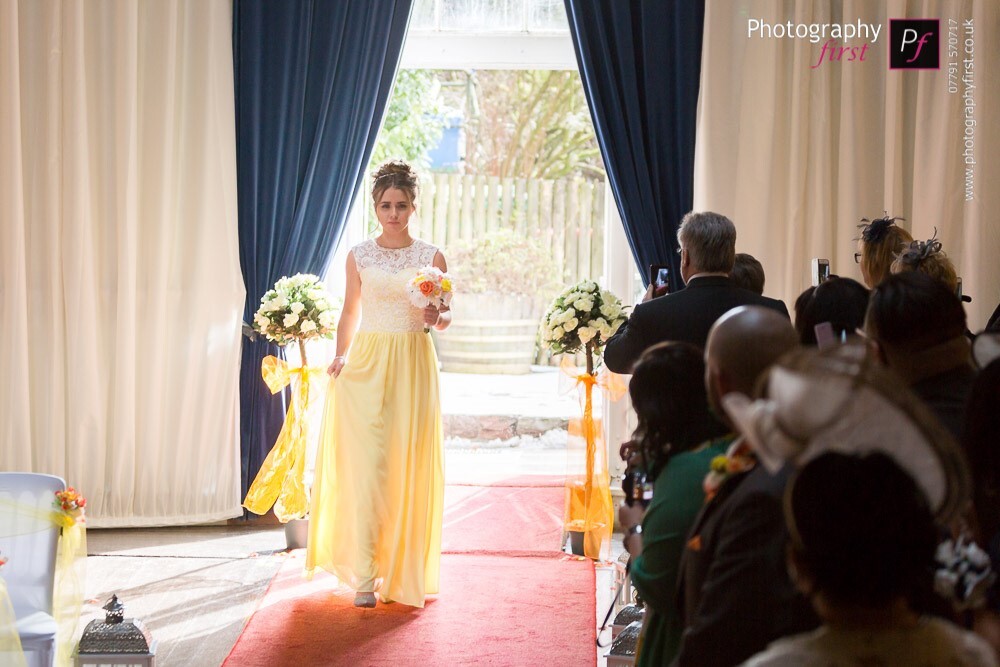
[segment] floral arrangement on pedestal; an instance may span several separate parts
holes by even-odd
[[[310,274],[297,274],[291,277],[283,277],[277,281],[273,289],[263,295],[260,306],[254,317],[254,328],[268,339],[280,345],[298,342],[301,350],[305,341],[312,338],[332,338],[336,328],[337,312],[325,286],[317,276]]]
[[[262,377],[272,393],[277,393],[297,378],[298,383],[293,393],[283,426],[274,445],[262,465],[247,493],[242,506],[257,514],[265,514],[273,505],[275,515],[282,523],[305,517],[308,511],[308,493],[305,487],[305,453],[308,440],[308,412],[311,404],[310,385],[317,378],[322,377],[325,368],[307,366],[306,341],[318,338],[332,338],[335,332],[339,306],[330,296],[322,281],[313,274],[297,274],[290,277],[282,277],[261,299],[261,304],[254,317],[253,327],[269,340],[283,346],[294,342],[298,344],[301,363],[299,368],[289,368],[286,362],[272,355],[262,360]]]
[[[543,319],[543,341],[555,354],[574,353],[586,347],[588,358],[588,372],[593,371],[594,356],[627,319],[627,313],[620,300],[610,292],[600,289],[596,282],[584,281],[565,290],[554,299]],[[600,361],[599,353],[595,359]]]
[[[601,422],[593,416],[593,390],[595,386],[602,388],[612,401],[624,394],[624,384],[617,375],[606,371],[598,374],[603,347],[626,320],[627,312],[619,298],[592,281],[584,281],[565,290],[555,298],[545,315],[542,324],[542,341],[555,354],[570,354],[585,350],[586,368],[582,374],[574,370],[571,374],[583,390],[583,418],[570,421],[570,435],[582,438],[586,449],[583,474],[570,474],[567,479],[565,526],[572,536],[579,536],[582,545],[574,544],[574,552],[599,560],[603,543],[610,538],[613,518],[606,450],[603,445]]]

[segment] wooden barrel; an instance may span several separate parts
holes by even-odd
[[[542,306],[537,299],[488,293],[471,295],[459,295],[453,308],[453,323],[445,332],[435,332],[435,344],[444,372],[488,374],[527,374],[535,356],[535,347]]]

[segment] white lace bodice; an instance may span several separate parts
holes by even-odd
[[[422,267],[431,266],[437,251],[436,247],[418,239],[405,248],[391,249],[381,247],[372,238],[351,248],[361,280],[362,320],[358,331],[377,332],[411,332],[422,331],[424,326],[422,310],[412,305],[407,292],[407,283]]]

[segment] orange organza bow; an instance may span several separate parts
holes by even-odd
[[[576,387],[581,387],[583,416],[579,419],[570,420],[569,435],[583,441],[585,451],[582,471],[571,472],[567,477],[566,488],[566,502],[564,522],[566,530],[583,534],[583,554],[595,560],[601,557],[602,545],[610,536],[613,523],[613,507],[610,494],[610,480],[607,462],[607,453],[603,445],[601,420],[593,417],[593,390],[595,386],[603,390],[606,396],[613,401],[619,400],[625,393],[625,384],[621,376],[606,370],[598,374],[580,373],[569,358],[563,357],[560,367],[565,376],[575,380]]]
[[[627,391],[627,385],[621,375],[604,369],[593,376],[585,372],[580,373],[578,368],[569,356],[564,356],[560,363],[560,369],[566,377],[575,381],[574,386],[584,388],[584,393],[588,387],[591,389],[596,386],[604,390],[606,396],[613,402],[621,399]]]
[[[305,456],[308,439],[308,416],[311,399],[310,386],[315,379],[323,375],[325,369],[316,367],[304,367],[290,368],[285,361],[270,355],[262,360],[262,376],[271,393],[276,393],[292,382],[293,378],[298,378],[298,385],[293,393],[284,423],[275,443],[262,465],[242,505],[256,514],[265,514],[273,505],[275,516],[283,523],[305,516],[308,511],[309,501],[304,482],[305,470]]]

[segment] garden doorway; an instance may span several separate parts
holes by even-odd
[[[443,366],[442,387],[449,467],[461,463],[469,452],[478,452],[477,467],[489,452],[488,467],[494,470],[566,473],[566,422],[581,411],[570,381],[537,342],[538,322],[551,298],[564,287],[586,279],[596,281],[631,304],[638,280],[605,173],[580,78],[562,0],[415,0],[400,68],[371,163],[399,156],[419,166],[422,187],[414,233],[443,249],[458,282],[455,325],[435,340]],[[377,226],[365,191],[356,198],[356,212],[331,265],[328,281],[334,291],[342,290],[342,264],[350,247],[374,234]],[[622,402],[602,408],[614,492],[620,488],[617,444],[627,430],[626,409]]]

